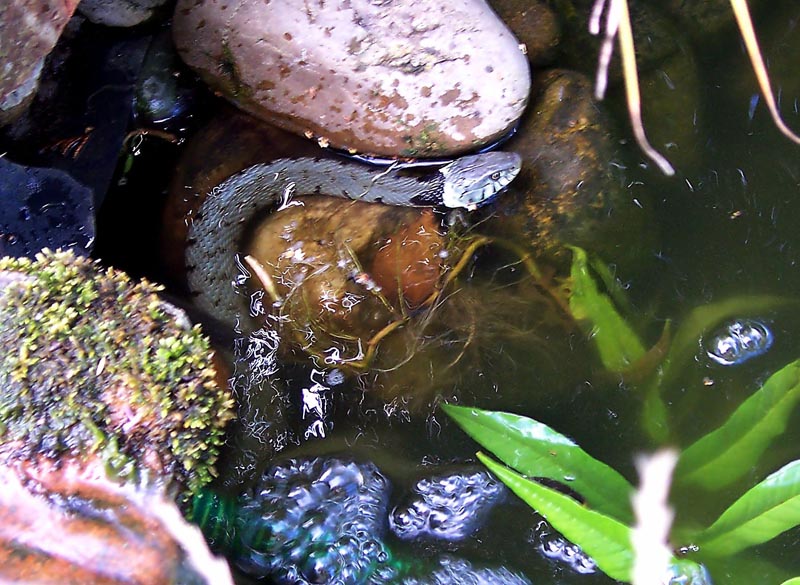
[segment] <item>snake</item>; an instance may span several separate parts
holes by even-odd
[[[514,152],[494,151],[460,157],[422,177],[404,175],[392,167],[378,171],[373,167],[344,160],[307,157],[279,159],[249,167],[230,177],[211,190],[192,219],[188,230],[186,251],[187,281],[197,307],[224,323],[235,324],[240,313],[235,285],[241,272],[237,253],[242,247],[245,233],[252,219],[268,208],[282,206],[293,196],[321,194],[358,201],[408,207],[438,207],[473,210],[489,202],[515,178],[521,169],[521,157]]]

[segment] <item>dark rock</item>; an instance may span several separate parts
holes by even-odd
[[[87,255],[91,252],[95,235],[95,222],[93,196],[92,191],[76,181],[66,173],[60,170],[23,167],[0,157],[0,255],[32,257],[43,248],[60,248],[71,249],[79,254]]]

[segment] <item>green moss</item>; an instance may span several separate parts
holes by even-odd
[[[0,427],[3,443],[15,443],[14,457],[100,454],[110,469],[120,476],[140,476],[142,471],[176,481],[179,487],[192,493],[214,477],[214,465],[223,437],[224,426],[233,416],[232,400],[227,390],[218,388],[210,361],[212,353],[207,340],[197,328],[185,329],[157,295],[159,287],[147,282],[133,283],[122,271],[103,269],[96,263],[67,252],[43,251],[35,260],[0,258],[0,269],[29,275],[0,290],[0,396]]]

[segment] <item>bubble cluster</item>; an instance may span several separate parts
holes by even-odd
[[[473,468],[467,468],[447,474],[421,479],[416,483],[406,501],[394,508],[389,517],[389,523],[393,532],[400,538],[409,540],[424,537],[454,541],[462,540],[477,530],[485,520],[494,505],[502,499],[506,492],[504,486],[485,470]]]
[[[705,347],[707,356],[715,362],[723,366],[738,365],[748,360],[763,354],[772,346],[773,336],[770,330],[762,323],[758,321],[742,319],[734,321],[727,324],[713,335]]]
[[[535,545],[537,551],[545,557],[562,565],[579,574],[592,574],[598,570],[595,561],[591,558],[578,546],[568,541],[559,534],[545,521],[540,521],[535,528],[531,539]]]
[[[439,551],[429,547],[422,556],[392,550],[387,529],[391,484],[375,465],[343,455],[301,459],[287,459],[267,469],[256,484],[233,504],[211,494],[196,502],[192,517],[202,525],[208,539],[228,553],[228,557],[242,572],[277,584],[374,585],[524,585],[530,583],[526,578],[504,567],[475,566],[469,561],[451,556],[449,542]],[[407,509],[425,509],[427,519],[416,532],[447,541],[458,540],[473,532],[484,520],[489,511],[506,494],[506,488],[484,470],[471,467],[462,468],[419,481],[405,500],[413,504]]]
[[[268,576],[276,583],[307,584],[317,583],[338,584],[366,582],[371,576],[380,576],[381,580],[391,580],[392,571],[386,562],[390,559],[381,539],[387,511],[388,481],[372,463],[362,463],[341,458],[316,458],[312,459],[290,459],[267,470],[255,487],[243,497],[239,515],[240,549],[234,560],[240,569],[251,575]]]

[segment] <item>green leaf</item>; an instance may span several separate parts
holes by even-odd
[[[764,386],[742,403],[722,426],[697,441],[683,452],[676,469],[676,482],[698,486],[711,490],[729,485],[751,469],[775,437],[784,432],[789,416],[800,398],[800,359],[787,365],[768,379]]]
[[[543,477],[563,483],[580,494],[593,509],[627,523],[632,521],[630,499],[632,488],[622,475],[604,463],[590,456],[573,441],[540,422],[513,414],[445,404],[441,407],[460,427],[483,447],[491,452],[506,464],[528,477]]]
[[[660,391],[660,386],[657,379],[648,385],[644,392],[644,396],[641,419],[641,425],[647,434],[656,444],[663,445],[667,443],[670,437],[670,433],[669,418],[666,406]]]
[[[571,292],[569,300],[569,306],[574,318],[588,327],[590,336],[597,348],[603,365],[610,371],[619,372],[626,370],[645,354],[645,349],[637,335],[618,312],[608,295],[600,292],[590,270],[586,252],[579,247],[570,247],[573,253],[571,272]]]
[[[707,529],[697,536],[696,542],[702,553],[714,556],[731,555],[749,547],[768,541],[783,532],[800,524],[800,459],[788,464],[748,491],[735,502]]]
[[[800,585],[800,577],[795,577],[785,581],[780,585]]]
[[[596,562],[598,567],[611,578],[621,581],[630,581],[634,555],[630,538],[631,529],[615,519],[584,507],[572,498],[557,491],[527,479],[489,458],[482,453],[478,453],[478,458],[519,497],[542,515],[566,538],[579,546]]]

